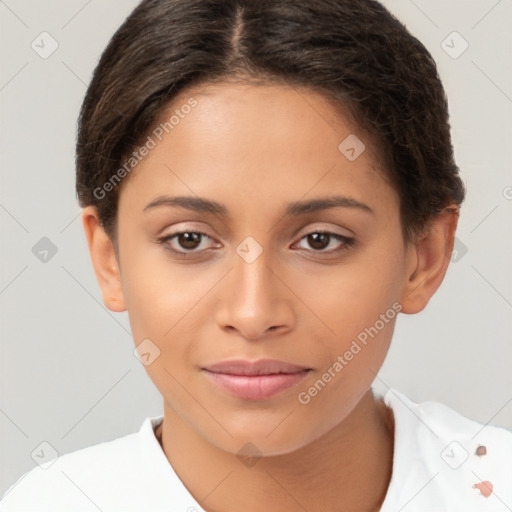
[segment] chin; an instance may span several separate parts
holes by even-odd
[[[223,430],[223,435],[218,435],[218,429],[212,437],[212,430],[202,432],[198,430],[198,434],[211,444],[218,448],[240,457],[253,456],[265,457],[285,455],[304,448],[326,433],[325,424],[316,427],[312,426],[308,427],[307,420],[297,421],[297,417],[294,422],[284,419],[289,412],[280,415],[279,421],[267,422],[256,427],[252,421],[242,422],[238,421],[236,426],[230,425],[226,427],[232,437],[228,437]]]

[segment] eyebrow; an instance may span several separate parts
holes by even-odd
[[[374,210],[364,203],[349,197],[336,195],[323,198],[296,201],[288,204],[285,211],[285,215],[297,216],[338,207],[356,209],[372,214],[375,214]],[[204,198],[188,196],[159,196],[148,204],[143,211],[147,211],[161,206],[174,207],[179,207],[197,212],[213,214],[225,217],[229,216],[229,210],[223,205],[215,201]]]

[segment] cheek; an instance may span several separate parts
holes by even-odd
[[[209,281],[212,276],[207,272],[200,272],[195,265],[178,264],[170,260],[167,256],[164,248],[157,246],[135,250],[128,245],[124,251],[127,256],[123,281],[123,291],[134,334],[145,336],[149,333],[163,340],[172,334],[172,330],[202,298],[209,286]],[[204,277],[198,278],[199,273]]]
[[[356,253],[341,264],[325,268],[312,275],[306,271],[296,281],[293,288],[299,297],[303,297],[310,310],[328,327],[326,339],[336,339],[346,341],[356,336],[359,332],[372,325],[390,308],[400,299],[403,279],[403,254],[397,241],[396,248],[387,244],[375,244]],[[390,315],[395,313],[392,309]]]
[[[347,400],[353,404],[372,383],[382,364],[389,348],[397,316],[401,309],[400,305],[403,256],[400,238],[393,240],[384,237],[381,241],[361,251],[344,265],[334,266],[323,275],[317,274],[314,279],[303,279],[298,295],[306,297],[308,306],[321,320],[324,327],[317,331],[313,357],[319,364],[317,374],[302,389],[304,401],[310,403],[310,409],[319,411],[332,407],[332,403],[350,405]],[[331,421],[337,422],[344,414],[341,408]]]
[[[384,266],[376,265],[375,269],[358,274],[354,269],[350,272],[340,274],[335,284],[325,281],[326,294],[318,294],[318,300],[311,305],[319,312],[323,322],[329,326],[330,335],[318,336],[313,356],[318,362],[317,370],[298,392],[297,401],[307,416],[312,430],[327,429],[342,421],[372,384],[381,367],[389,348],[397,316],[401,309],[399,289],[396,284],[397,275],[392,265]],[[321,425],[315,418],[323,418]]]
[[[129,273],[126,278],[124,288],[132,333],[136,345],[148,339],[157,347],[153,349],[159,356],[150,364],[144,367],[157,388],[169,399],[171,395],[181,396],[182,391],[173,376],[186,387],[192,374],[191,369],[200,359],[200,341],[206,338],[204,331],[212,322],[212,313],[213,309],[209,292],[223,274],[205,267],[201,270],[195,265],[179,265],[170,261],[163,255],[158,258],[146,258],[142,251],[130,258]]]

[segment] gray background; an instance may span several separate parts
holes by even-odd
[[[0,421],[1,434],[0,493],[25,471],[36,465],[30,454],[45,440],[61,454],[137,431],[145,417],[161,414],[161,399],[134,354],[127,313],[112,313],[104,307],[91,265],[74,192],[74,148],[76,119],[92,70],[110,37],[136,4],[136,0],[0,0],[2,64],[0,79],[1,124],[0,137],[2,164],[0,198],[1,247],[0,284],[1,344],[1,382]],[[512,75],[510,67],[512,0],[387,0],[383,3],[426,45],[435,58],[449,98],[456,158],[468,191],[458,230],[458,252],[440,289],[425,311],[415,316],[400,315],[392,348],[375,384],[378,392],[394,386],[415,401],[437,400],[478,421],[512,428],[512,354],[511,331],[512,286],[511,243],[512,177],[511,173]],[[53,54],[44,60],[30,45],[46,30],[60,45]],[[58,251],[42,262],[36,253],[49,244],[41,238],[47,237]],[[449,34],[456,30],[470,44],[467,50],[455,59],[464,42]]]

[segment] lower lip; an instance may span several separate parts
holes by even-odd
[[[204,373],[219,386],[231,394],[240,398],[252,400],[261,400],[270,398],[291,387],[302,381],[309,372],[308,370],[295,373],[283,374],[261,375],[247,376],[216,373],[205,370]]]

